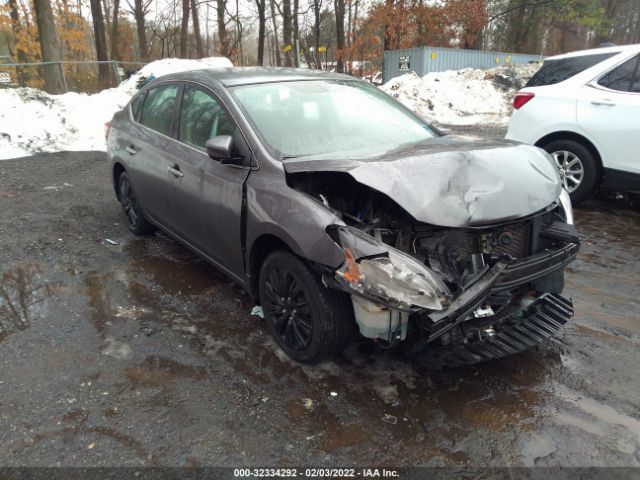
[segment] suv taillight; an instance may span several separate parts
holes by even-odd
[[[532,99],[535,96],[534,93],[528,92],[520,92],[515,95],[515,96],[513,100],[513,105],[515,109],[519,109]]]
[[[105,125],[105,140],[108,141],[109,131],[110,133],[111,122],[106,122]]]

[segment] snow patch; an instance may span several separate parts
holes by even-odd
[[[32,88],[0,89],[0,160],[48,152],[66,151],[105,150],[104,124],[110,120],[115,112],[124,107],[136,91],[136,84],[140,77],[153,75],[157,78],[171,73],[209,68],[224,68],[233,66],[227,58],[211,57],[199,60],[165,59],[151,62],[118,86],[92,95],[73,93],[53,96]],[[485,70],[468,69],[431,73],[421,78],[413,72],[393,79],[380,88],[431,122],[448,125],[506,124],[511,111],[511,102],[513,95],[537,69],[538,65],[514,65]]]
[[[61,95],[50,95],[35,88],[0,89],[0,160],[48,152],[64,151],[105,150],[105,123],[111,119],[114,113],[124,107],[136,91],[136,83],[141,76],[148,76],[152,74],[157,78],[174,72],[212,68],[229,67],[233,66],[227,58],[212,57],[197,60],[165,59],[152,62],[115,88],[108,89],[93,95],[81,94],[72,92]]]
[[[514,95],[538,69],[539,65],[524,65],[502,66],[487,70],[468,68],[456,71],[434,72],[421,77],[413,72],[392,79],[380,88],[429,121],[439,124],[452,125],[491,124],[503,125],[507,123],[512,110],[511,102]]]

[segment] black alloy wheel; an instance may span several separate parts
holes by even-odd
[[[300,258],[286,251],[277,251],[270,254],[263,262],[259,276],[259,296],[268,329],[280,347],[293,359],[305,363],[313,364],[332,357],[341,351],[354,325],[352,303],[345,293],[329,289],[324,286],[319,275]]]
[[[153,231],[153,227],[146,219],[139,206],[131,181],[126,173],[122,173],[119,178],[118,186],[119,196],[123,211],[126,217],[129,229],[136,235],[143,235]]]

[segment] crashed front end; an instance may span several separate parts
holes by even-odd
[[[558,332],[573,314],[572,302],[560,295],[564,286],[563,268],[577,257],[579,239],[573,224],[573,216],[568,195],[563,191],[558,201],[529,217],[493,225],[456,228],[434,226],[393,216],[379,215],[366,220],[350,214],[346,226],[329,226],[328,233],[344,251],[344,263],[331,275],[325,275],[325,282],[352,294],[355,318],[362,335],[392,346],[408,339],[412,350],[428,351],[437,367],[471,364],[520,352],[541,342]]]

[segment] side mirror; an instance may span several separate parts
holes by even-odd
[[[207,153],[212,159],[221,161],[226,160],[230,160],[232,157],[233,138],[229,135],[220,135],[208,140],[205,145]]]

